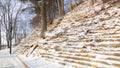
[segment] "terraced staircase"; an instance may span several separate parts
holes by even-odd
[[[17,53],[21,53],[27,56],[28,56],[28,53],[30,53],[30,56],[38,56],[50,61],[59,63],[60,64],[70,66],[74,68],[120,68],[120,7],[113,6],[113,4],[103,4],[105,5],[109,5],[108,7],[103,10],[100,10],[98,14],[94,15],[90,12],[94,10],[94,9],[89,12],[88,11],[81,13],[84,9],[79,12],[77,11],[79,10],[74,10],[74,12],[71,12],[66,15],[61,22],[54,30],[50,32],[50,35],[45,38],[47,39],[40,39],[38,38],[34,40],[29,40],[33,42],[26,43],[26,45],[22,43],[20,44],[18,50],[17,48]],[[87,14],[91,15],[88,18],[87,16],[86,18]],[[120,4],[119,2],[116,2],[116,4]],[[70,16],[73,14],[74,14],[74,16]],[[31,53],[31,49],[33,50]],[[85,15],[83,14],[88,13]],[[75,12],[76,11],[78,12]],[[39,33],[39,30],[38,31]]]

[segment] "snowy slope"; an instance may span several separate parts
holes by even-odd
[[[100,3],[96,3],[94,7],[91,9],[88,8],[90,7],[86,4],[88,3],[87,1],[80,5],[75,9],[71,12],[67,13],[62,19],[62,20],[57,19],[58,23],[60,20],[60,23],[47,32],[47,34],[46,39],[41,39],[39,38],[40,34],[40,29],[36,28],[31,34],[31,35],[22,41],[21,40],[21,44],[19,44],[15,51],[28,57],[36,57],[43,58],[46,60],[56,63],[58,63],[65,66],[69,66],[73,68],[120,68],[120,24],[120,10],[119,6],[120,2],[119,0],[116,2],[111,2],[111,1],[105,4]],[[35,60],[32,60],[33,62],[38,63],[40,62]],[[49,29],[51,27],[50,25]]]

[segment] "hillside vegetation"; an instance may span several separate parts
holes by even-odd
[[[36,28],[32,31],[31,35],[21,41],[21,42],[16,48],[15,53],[19,54],[23,54],[28,57],[30,56],[35,57],[39,57],[49,61],[61,64],[61,65],[70,66],[74,68],[120,68],[120,2],[119,0],[117,1],[112,0],[104,4],[102,3],[97,3],[91,8],[88,7],[90,6],[86,4],[89,3],[86,1],[73,10],[74,11],[69,12],[62,18],[57,19],[53,21],[53,24],[48,26],[48,30],[46,34],[46,39],[40,39],[40,28]]]

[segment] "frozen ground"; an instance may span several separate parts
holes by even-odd
[[[109,1],[111,2],[103,4],[96,3],[97,6],[94,6],[89,12],[89,7],[86,2],[77,7],[76,9],[71,12],[70,12],[64,16],[64,17],[57,26],[53,27],[53,29],[48,32],[46,36],[46,39],[40,39],[40,30],[36,28],[31,34],[30,36],[25,39],[23,39],[16,49],[16,51],[14,52],[27,56],[32,59],[29,60],[27,64],[30,65],[37,67],[38,64],[38,67],[43,61],[42,66],[43,65],[47,66],[47,68],[51,67],[51,65],[45,65],[47,63],[40,59],[39,58],[43,58],[46,60],[52,61],[52,62],[60,64],[66,66],[70,66],[73,68],[120,68],[120,24],[120,11],[119,4],[120,6],[120,1],[114,2]],[[40,57],[38,58],[35,57]],[[66,67],[69,68],[71,67]]]
[[[31,58],[33,57],[26,57],[22,55],[18,55],[26,65],[30,68],[49,68],[47,67],[52,68],[68,68],[68,67],[60,65],[60,64],[55,63],[48,61],[45,60],[37,57]],[[28,67],[24,66],[25,65],[21,63],[21,62],[15,54],[10,55],[9,52],[9,50],[7,49],[0,51],[0,68],[26,68]]]
[[[46,60],[42,58],[36,57],[32,58],[34,57],[25,57],[24,55],[20,55],[18,56],[22,57],[23,61],[27,64],[29,68],[72,68],[70,67],[64,66],[57,63],[52,62],[48,61],[46,61]]]
[[[12,55],[9,54],[9,50],[7,49],[0,51],[0,68],[25,68],[23,64],[20,62],[16,56],[12,54]]]

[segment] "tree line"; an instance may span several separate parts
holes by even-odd
[[[65,0],[31,0],[31,3],[32,1],[35,5],[35,9],[38,16],[40,20],[41,34],[41,38],[45,38],[45,33],[47,30],[47,25],[52,24],[52,23],[55,18],[62,17],[64,16],[66,11],[64,10],[66,9],[65,6]],[[83,0],[68,0],[66,1],[70,4],[66,4],[69,5],[68,9],[69,7],[69,11],[71,11],[76,7],[78,7],[76,6],[83,2]],[[33,25],[35,25],[39,23],[40,22],[32,22]]]
[[[51,16],[49,16],[49,15],[53,15],[52,12],[50,12],[52,10],[48,8],[51,8],[52,7],[51,2],[56,2],[58,7],[58,12],[59,14],[58,13],[59,17],[61,17],[65,15],[65,11],[64,11],[64,0],[41,0],[41,38],[45,38],[45,33],[47,31],[47,24],[48,22],[47,22],[47,16],[50,20],[53,20],[53,17],[51,18]],[[77,0],[69,0],[69,3],[70,3],[70,12],[73,9],[74,6],[77,7],[78,4],[77,4]],[[93,6],[97,2],[97,0],[88,0],[90,6]],[[102,0],[104,4],[106,2],[110,0]],[[83,0],[78,0],[79,1],[79,4],[84,1]],[[74,4],[71,3],[74,1]],[[53,5],[56,5],[53,3]],[[46,7],[49,6],[49,7]],[[47,5],[47,4],[49,4]],[[46,9],[47,8],[47,10]],[[47,11],[49,11],[47,12]],[[48,15],[47,14],[48,13]],[[54,13],[54,12],[53,12]]]

